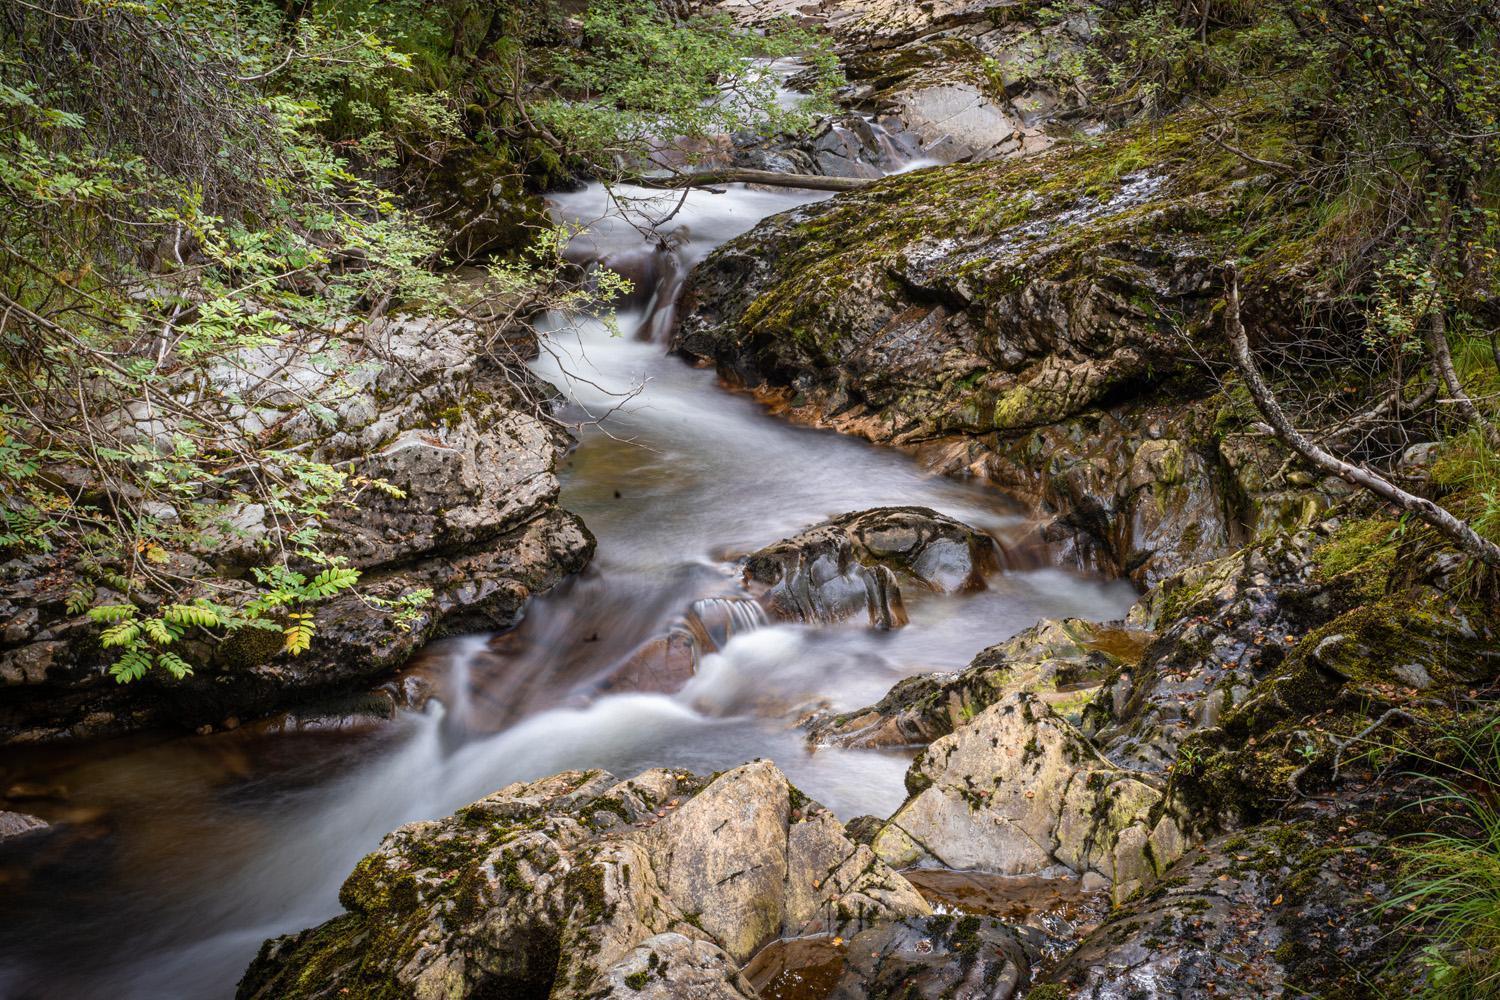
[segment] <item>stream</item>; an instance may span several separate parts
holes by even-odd
[[[909,626],[880,632],[859,621],[833,625],[768,624],[740,587],[736,558],[832,515],[883,505],[925,505],[984,529],[1005,545],[1031,527],[1019,510],[982,485],[929,475],[905,454],[783,422],[665,350],[673,297],[686,267],[763,218],[814,199],[805,192],[693,191],[664,227],[681,259],[655,258],[645,237],[611,210],[602,187],[554,197],[558,217],[590,225],[572,248],[578,257],[643,266],[658,276],[611,324],[590,317],[556,317],[537,369],[570,399],[561,417],[579,425],[577,448],[561,471],[563,505],[581,516],[599,540],[597,556],[587,573],[532,603],[524,623],[507,634],[445,640],[428,647],[413,670],[436,686],[437,697],[379,724],[274,729],[255,725],[202,737],[160,733],[92,743],[8,750],[0,762],[0,788],[37,785],[37,801],[22,806],[60,825],[56,833],[0,847],[0,999],[226,998],[264,938],[316,924],[339,912],[337,887],[359,858],[400,823],[445,814],[508,783],[574,767],[601,767],[624,777],[660,764],[714,772],[761,756],[773,759],[799,787],[844,818],[893,812],[904,796],[905,754],[808,748],[794,722],[812,707],[852,708],[871,703],[906,674],[963,667],[974,654],[1045,617],[1119,618],[1135,597],[1130,586],[1056,569],[996,573],[985,591],[958,595],[908,594]],[[684,687],[663,694],[616,683],[632,655],[672,631],[695,636],[703,655]],[[678,207],[675,193],[645,209],[663,216]]]

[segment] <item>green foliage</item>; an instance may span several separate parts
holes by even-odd
[[[327,400],[299,394],[291,381],[253,375],[268,368],[318,373],[335,387],[357,364],[333,333],[377,301],[429,302],[441,294],[430,268],[435,242],[387,193],[362,178],[319,130],[330,110],[315,99],[261,85],[293,53],[301,66],[337,65],[344,78],[404,71],[404,58],[367,31],[338,35],[323,20],[308,20],[289,37],[272,27],[277,8],[255,3],[226,8],[167,0],[56,0],[19,9],[0,45],[0,298],[7,320],[0,332],[0,478],[6,483],[0,549],[60,556],[79,578],[69,591],[68,608],[102,625],[101,645],[116,657],[110,672],[123,683],[156,668],[181,678],[193,667],[174,647],[190,634],[224,636],[282,609],[325,601],[352,587],[359,575],[321,551],[322,527],[332,511],[378,485],[311,457],[243,416],[279,394],[279,417],[328,424]],[[194,567],[230,539],[247,540],[263,561],[247,579],[215,580]],[[286,648],[305,648],[311,624],[297,624]],[[262,511],[250,532],[245,513]]]
[[[325,537],[330,518],[370,490],[400,500],[401,490],[318,455],[362,366],[359,325],[394,308],[450,316],[468,306],[435,271],[441,244],[396,195],[375,183],[477,141],[507,155],[536,156],[551,123],[567,147],[547,151],[554,166],[565,151],[593,170],[661,135],[691,137],[747,127],[794,128],[808,116],[776,107],[774,72],[758,60],[805,54],[828,82],[834,60],[824,44],[791,29],[750,37],[718,18],[678,25],[646,3],[599,0],[585,14],[585,49],[565,52],[552,4],[437,0],[194,3],[189,0],[37,0],[8,11],[0,46],[0,552],[65,570],[68,612],[95,621],[117,680],[137,680],[153,668],[184,677],[212,644],[244,628],[280,630],[287,654],[303,653],[316,638],[311,608],[356,588],[358,576]],[[543,231],[530,251],[491,265],[484,293],[534,307],[586,308],[629,287],[607,272],[587,291],[561,281],[568,230]],[[430,592],[369,601],[402,628],[416,627]]]
[[[1435,484],[1455,492],[1449,502],[1482,537],[1500,544],[1500,457],[1489,444],[1481,430],[1473,429],[1446,442],[1433,465],[1432,474]]]
[[[1403,864],[1402,877],[1390,899],[1381,908],[1401,914],[1400,927],[1419,933],[1429,944],[1421,955],[1426,974],[1425,995],[1442,1000],[1454,1000],[1500,996],[1500,717],[1491,717],[1468,731],[1454,732],[1443,738],[1444,750],[1434,756],[1455,759],[1436,780],[1440,793],[1422,800],[1417,807],[1440,817],[1436,828],[1418,835],[1397,849]]]
[[[784,25],[760,34],[744,33],[726,14],[700,16],[686,22],[674,22],[652,0],[592,0],[584,17],[584,48],[555,52],[550,69],[556,75],[556,95],[536,103],[531,114],[565,143],[568,153],[585,161],[592,169],[608,171],[619,159],[632,160],[655,145],[674,145],[692,160],[694,140],[749,130],[765,133],[801,131],[829,106],[829,94],[839,81],[836,58],[823,37]],[[795,108],[782,108],[777,99],[780,80],[774,61],[796,55],[810,63],[815,84],[812,100]]]

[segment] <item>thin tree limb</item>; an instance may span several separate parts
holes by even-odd
[[[1225,325],[1237,367],[1259,411],[1281,440],[1314,466],[1375,494],[1403,511],[1419,518],[1467,554],[1493,568],[1500,569],[1500,547],[1479,535],[1469,524],[1428,499],[1409,493],[1369,468],[1344,461],[1316,444],[1294,426],[1260,372],[1252,355],[1241,314],[1238,270],[1232,261],[1225,266],[1227,287]]]
[[[783,173],[744,168],[725,168],[698,172],[681,174],[668,178],[640,177],[628,178],[629,182],[642,187],[673,190],[688,187],[703,187],[734,183],[742,183],[838,192],[857,190],[872,184],[877,179],[840,177],[811,174]]]

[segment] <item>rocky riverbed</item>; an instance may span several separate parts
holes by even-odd
[[[595,188],[554,197],[559,217],[593,224],[570,251],[581,262],[627,263],[641,281],[621,326],[558,324],[531,369],[495,368],[476,347],[484,331],[398,320],[368,334],[372,376],[342,404],[328,455],[374,451],[363,469],[409,494],[346,515],[347,552],[381,594],[431,586],[437,599],[410,632],[377,625],[349,597],[320,611],[317,658],[245,657],[181,684],[106,690],[36,566],[10,567],[1,735],[18,743],[176,723],[199,725],[387,677],[431,638],[484,631],[403,676],[407,692],[395,751],[365,742],[321,812],[297,800],[295,834],[339,841],[282,869],[274,852],[247,848],[242,865],[298,899],[293,908],[249,894],[253,920],[216,912],[212,955],[217,968],[245,966],[239,998],[952,998],[1377,996],[1421,974],[1387,899],[1422,787],[1401,763],[1441,754],[1445,728],[1486,707],[1500,671],[1500,622],[1451,552],[1406,535],[1390,511],[1287,460],[1218,377],[1220,262],[1276,190],[1275,178],[1207,137],[1218,119],[1193,106],[1144,124],[1104,131],[1056,71],[1091,38],[1090,17],[1039,19],[997,0],[723,3],[747,25],[788,14],[828,28],[850,79],[842,111],[810,138],[724,145],[726,163],[872,180],[834,198],[754,189],[694,193],[671,213],[670,250],[648,247]],[[0,803],[0,837],[57,865],[68,812],[46,791]],[[306,792],[241,760],[239,779],[202,782],[240,809]],[[1309,291],[1272,264],[1254,323],[1280,330]],[[576,441],[529,403],[547,382],[563,390]],[[1279,128],[1274,111],[1247,99],[1229,111],[1239,128]],[[368,780],[392,782],[391,802],[371,803]],[[22,996],[56,996],[22,973]],[[641,392],[602,428],[592,419]]]

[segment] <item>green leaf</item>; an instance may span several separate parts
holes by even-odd
[[[135,617],[139,609],[133,604],[117,604],[115,605],[104,605],[91,608],[88,612],[89,619],[97,623],[103,623],[116,622]]]

